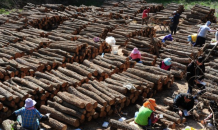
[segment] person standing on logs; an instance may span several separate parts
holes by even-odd
[[[196,64],[194,61],[189,64],[187,68],[186,81],[187,79],[188,85],[188,93],[192,94],[192,90],[195,85],[200,89],[204,89],[206,87],[200,82],[203,82],[205,69],[205,66],[203,62],[204,58],[201,56],[197,58]]]
[[[163,44],[164,43],[166,42],[164,41],[172,41],[173,39],[171,34],[167,35],[162,39]]]
[[[156,117],[153,111],[155,111],[155,107],[157,106],[155,99],[151,98],[149,98],[148,101],[147,100],[139,110],[138,114],[135,119],[134,123],[138,125],[144,129],[146,129],[146,127],[151,125],[152,124],[156,123],[158,120],[158,114]]]
[[[47,114],[44,116],[42,116],[39,111],[35,108],[36,101],[31,99],[32,98],[27,98],[25,101],[25,107],[20,108],[22,109],[17,110],[14,112],[12,114],[9,118],[15,121],[16,121],[18,115],[21,115],[22,123],[22,127],[26,129],[33,130],[39,130],[39,121],[45,121],[49,119],[49,115],[51,114]]]
[[[137,62],[138,63],[142,63],[141,58],[141,54],[139,50],[137,49],[139,48],[134,48],[129,56],[129,59]]]
[[[188,40],[189,44],[190,44],[194,46],[196,43],[197,38],[197,34],[192,34],[194,35],[188,35]]]
[[[178,11],[174,11],[173,14],[174,15],[172,19],[171,20],[170,31],[171,29],[171,35],[173,35],[173,31],[175,36],[177,28],[177,27],[179,23],[179,21],[180,15],[176,12]]]
[[[170,71],[171,67],[172,62],[171,64],[171,58],[165,58],[160,64],[159,66],[160,68],[165,70]]]
[[[205,25],[204,25],[199,28],[196,42],[195,46],[200,46],[201,48],[204,43],[205,45],[206,35],[208,31],[211,32],[216,32],[216,30],[211,30],[209,26],[211,25],[211,22],[209,21],[207,21]]]
[[[194,106],[194,99],[192,95],[190,94],[183,93],[179,94],[174,98],[173,103],[173,110],[179,114],[181,116],[183,116],[184,112],[183,114],[182,110],[187,110],[187,111],[191,110]],[[190,113],[187,114],[190,115]]]
[[[148,8],[144,10],[142,16],[142,24],[143,26],[145,22],[146,24],[147,25],[149,17],[150,9],[150,7],[146,7]]]

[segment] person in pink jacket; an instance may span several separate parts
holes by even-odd
[[[139,50],[137,49],[139,48],[134,48],[129,56],[129,59],[135,61],[139,63],[142,63],[141,58],[141,54]]]

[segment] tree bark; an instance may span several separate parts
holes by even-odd
[[[54,109],[50,107],[43,105],[42,105],[40,109],[40,112],[44,113],[42,114],[51,113],[51,114],[50,116],[55,119],[60,120],[60,121],[65,123],[69,125],[71,125],[75,127],[78,127],[80,124],[78,119],[76,118],[74,118],[66,114],[60,113],[62,112],[57,111]]]
[[[55,109],[60,112],[73,116],[74,116],[80,119],[84,119],[86,117],[84,115],[74,110],[61,105],[62,104],[59,104],[55,102],[49,101],[48,99],[47,105],[48,103],[49,107],[51,107]]]

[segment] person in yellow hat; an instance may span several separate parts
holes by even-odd
[[[157,106],[155,99],[151,98],[149,98],[148,101],[147,100],[139,110],[139,112],[137,116],[134,121],[135,123],[136,124],[142,127],[142,128],[146,128],[146,126],[150,126],[152,124],[156,123],[158,120],[158,116],[155,116],[154,111],[155,111],[155,107]]]

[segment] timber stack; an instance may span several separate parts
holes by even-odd
[[[203,23],[204,21],[204,23],[208,21],[212,21],[210,22],[215,23],[217,22],[215,15],[214,17],[215,11],[215,9],[210,9],[209,7],[203,6],[196,4],[191,10],[191,15],[194,15],[196,18],[196,16],[201,19]]]
[[[173,3],[169,4],[168,3],[167,7],[159,12],[157,12],[157,13],[153,15],[152,13],[151,16],[149,19],[151,22],[162,26],[168,27],[171,22],[170,18],[168,17],[172,17],[172,15],[174,11],[178,11],[179,15],[180,14],[184,11],[184,6],[179,4]]]

